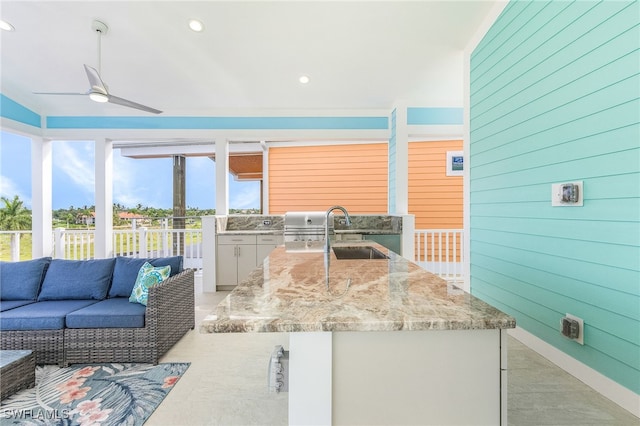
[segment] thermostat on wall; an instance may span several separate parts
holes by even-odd
[[[583,181],[576,181],[574,182],[569,182],[552,184],[552,206],[583,206]]]

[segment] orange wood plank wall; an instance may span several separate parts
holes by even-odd
[[[412,142],[409,145],[409,212],[416,216],[416,229],[461,229],[463,225],[463,176],[446,176],[446,151],[459,151],[463,149],[463,140],[449,140],[447,141]]]
[[[341,205],[347,208],[350,213],[356,214],[379,213],[383,214],[387,213],[388,195],[387,185],[388,163],[388,145],[384,143],[317,146],[273,147],[269,149],[269,214],[283,214],[288,211],[325,210],[334,205]]]
[[[373,144],[282,147],[271,147],[269,153],[269,210],[271,214],[282,214],[288,211],[305,210],[324,210],[334,204],[344,205],[351,213],[387,213],[388,181],[388,144]],[[409,143],[409,211],[416,216],[416,229],[461,229],[463,225],[463,181],[461,176],[446,176],[446,152],[462,150],[462,140],[443,141],[413,142]]]

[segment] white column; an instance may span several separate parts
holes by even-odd
[[[464,276],[463,289],[468,292],[471,292],[470,257],[470,170],[471,163],[470,138],[470,61],[472,49],[464,52],[463,77],[463,99],[464,103],[463,122],[464,133],[463,144],[463,229],[463,272]]]
[[[57,227],[54,231],[55,256],[55,258],[60,259],[65,259],[66,255],[65,251],[66,249],[65,232],[65,228]]]
[[[216,216],[204,216],[201,218],[202,236],[203,243],[202,248],[202,292],[216,292]]]
[[[332,394],[333,332],[295,332],[290,334],[289,339],[290,360],[289,365],[289,425],[332,425]]]
[[[262,163],[262,199],[263,209],[262,213],[266,215],[269,214],[269,156],[269,148],[266,142],[261,142],[263,150]]]
[[[407,107],[404,103],[396,106],[396,199],[395,214],[408,214],[408,178],[409,140],[407,120]]]
[[[95,244],[94,256],[96,259],[103,258],[108,258],[113,256],[113,195],[112,187],[113,167],[113,145],[112,141],[108,139],[95,141],[95,203],[96,223],[94,244]]]
[[[53,256],[52,208],[52,144],[51,140],[39,138],[32,138],[31,149],[32,191],[32,255],[33,259],[45,256]]]
[[[403,257],[411,261],[415,261],[415,215],[405,214],[402,217],[402,239],[401,241],[402,253],[401,253]]]
[[[228,160],[229,148],[229,141],[225,138],[221,138],[215,141],[216,178],[216,215],[227,215],[229,211],[229,188],[228,184],[229,164]]]

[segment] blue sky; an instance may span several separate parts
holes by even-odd
[[[113,202],[129,207],[139,205],[160,208],[172,208],[172,158],[152,159],[133,159],[121,156],[119,150],[115,150],[113,160]],[[53,141],[53,182],[52,205],[54,211],[61,208],[90,206],[95,204],[94,191],[94,143],[90,141]],[[5,132],[0,132],[0,196],[11,198],[16,195],[31,209],[31,144],[29,138]],[[186,207],[197,207],[203,209],[215,208],[215,163],[207,157],[188,157],[186,165]],[[229,187],[230,195],[229,207],[238,209],[259,208],[259,181],[239,182],[230,177]]]

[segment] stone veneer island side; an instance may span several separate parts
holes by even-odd
[[[428,424],[447,425],[460,424],[489,425],[506,424],[506,329],[516,327],[513,318],[381,246],[369,241],[333,244],[337,246],[372,245],[390,258],[375,260],[338,260],[333,253],[289,252],[283,247],[278,248],[241,284],[199,325],[202,333],[247,332],[289,332],[290,369],[289,374],[289,424]]]

